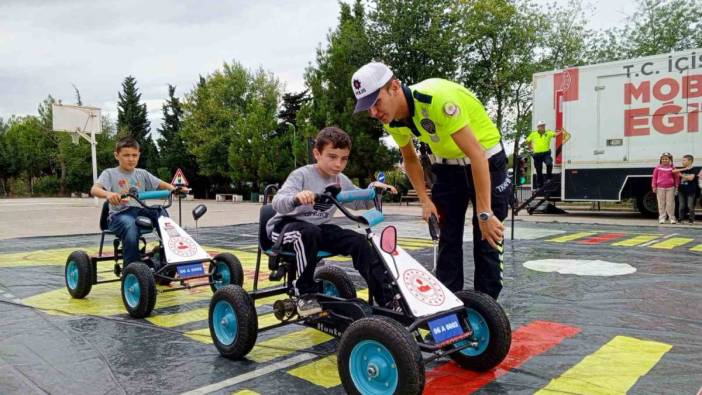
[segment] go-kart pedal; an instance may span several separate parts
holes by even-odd
[[[316,297],[316,296],[310,294],[306,295],[300,296],[296,302],[296,306],[298,315],[302,318],[306,318],[320,313],[323,311],[321,306]]]

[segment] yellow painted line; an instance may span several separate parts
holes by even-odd
[[[334,387],[341,385],[341,381],[338,372],[336,355],[331,355],[288,371],[287,373],[291,375],[307,381],[311,383],[328,389]]]
[[[260,363],[269,361],[279,357],[285,356],[301,350],[321,344],[333,339],[333,337],[310,327],[305,329],[269,339],[256,345],[252,351],[247,356],[247,358]]]
[[[691,248],[690,251],[702,252],[702,244],[698,244],[697,246]]]
[[[622,336],[617,336],[594,353],[588,356],[557,378],[550,381],[548,385],[540,390],[535,394],[560,394],[564,393],[573,394],[626,394],[637,381],[651,370],[672,346],[668,344]]]
[[[616,242],[611,245],[616,246],[621,246],[628,247],[637,246],[656,239],[661,235],[639,235],[631,238]]]
[[[200,308],[193,310],[171,314],[162,314],[145,318],[150,322],[158,326],[165,327],[174,327],[194,322],[207,320],[209,308]]]
[[[663,249],[672,249],[689,243],[695,240],[691,238],[677,237],[673,237],[661,242],[657,243],[651,245],[650,248]]]
[[[251,390],[250,390],[247,389],[232,393],[232,395],[260,395],[259,393]]]
[[[563,243],[594,235],[598,232],[575,232],[577,233],[568,234],[554,238],[546,240],[546,241],[551,242]]]

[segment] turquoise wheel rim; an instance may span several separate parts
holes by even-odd
[[[323,294],[329,296],[340,297],[340,293],[338,289],[332,282],[328,281],[324,280],[326,281],[323,281]]]
[[[364,340],[355,345],[352,350],[349,359],[350,374],[353,382],[356,388],[360,393],[373,395],[388,394],[392,394],[396,391],[399,381],[399,373],[394,358],[387,348],[380,343],[374,340]]]
[[[218,341],[222,344],[227,345],[231,345],[236,339],[238,331],[238,326],[237,315],[232,305],[228,302],[224,300],[220,300],[216,304],[213,311],[213,328]]]
[[[487,323],[482,315],[473,309],[467,308],[468,321],[473,331],[473,335],[470,340],[478,343],[476,347],[469,347],[459,351],[463,354],[469,356],[477,356],[486,351],[490,341],[490,332]],[[457,347],[465,345],[468,341],[464,340],[455,344]]]
[[[123,292],[128,305],[133,308],[135,308],[139,305],[141,293],[140,285],[138,279],[135,275],[130,273],[125,277],[123,285]]]
[[[70,289],[76,289],[78,285],[80,272],[77,263],[74,261],[69,261],[66,271],[66,278],[67,284]]]
[[[215,280],[215,289],[219,289],[226,285],[231,284],[231,274],[230,270],[228,266],[225,262],[221,261],[217,261],[215,268],[215,273],[219,275],[219,279]]]

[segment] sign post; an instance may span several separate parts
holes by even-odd
[[[189,184],[183,172],[180,168],[177,168],[176,172],[171,182],[171,184],[177,187],[187,187]],[[182,204],[181,206],[182,197],[180,193],[178,195],[179,217],[179,224],[182,228]]]

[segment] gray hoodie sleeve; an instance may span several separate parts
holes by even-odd
[[[272,201],[273,208],[277,213],[285,215],[291,212],[295,209],[294,202],[294,198],[296,194],[304,190],[304,178],[300,167],[299,168],[290,173],[290,174],[280,189],[275,195]]]
[[[375,207],[373,200],[359,200],[343,204],[346,207],[348,207],[354,210],[370,209]],[[351,181],[346,175],[342,174],[340,178],[343,191],[356,190],[361,189],[354,185]]]

